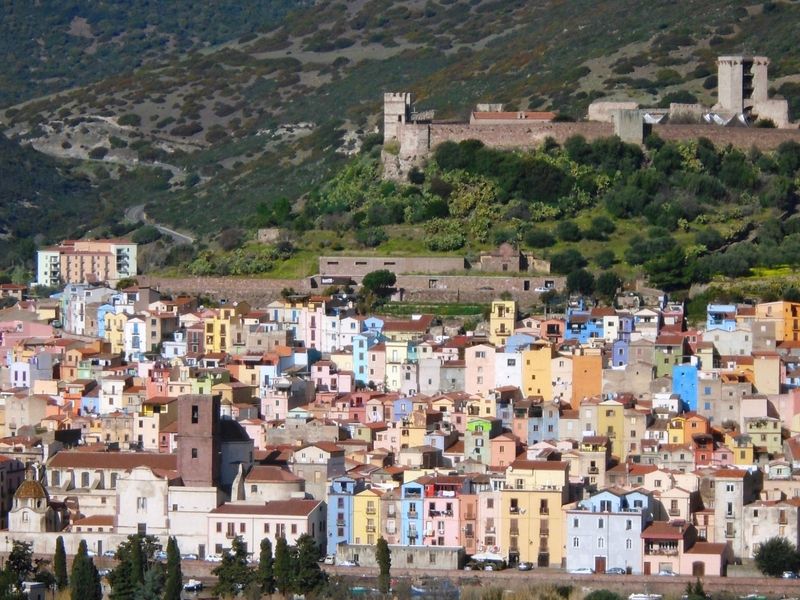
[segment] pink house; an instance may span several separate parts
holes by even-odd
[[[330,391],[351,392],[353,381],[352,371],[339,371],[335,364],[331,361],[327,360],[322,360],[315,363],[311,369],[311,379],[318,391]]]
[[[385,368],[386,350],[384,343],[379,343],[370,348],[368,352],[368,381],[372,382],[380,388],[384,385],[386,374]]]
[[[424,484],[425,493],[423,517],[424,521],[423,534],[423,545],[456,547],[462,545],[461,534],[461,508],[460,497],[464,484],[464,478],[456,476],[423,477],[417,481]]]
[[[508,433],[504,433],[489,440],[490,450],[490,466],[495,467],[506,467],[514,461],[521,447],[516,437]]]
[[[495,348],[487,344],[479,344],[465,349],[464,354],[465,365],[464,380],[464,391],[468,394],[474,394],[487,395],[494,386],[495,382]]]

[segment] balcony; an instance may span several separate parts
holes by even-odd
[[[726,538],[730,539],[735,538],[736,534],[734,529],[726,529],[725,536]]]
[[[541,506],[539,510],[539,514],[542,515],[549,515],[549,508],[546,506]]]
[[[235,532],[229,531],[227,531],[226,534],[226,538],[229,539],[234,539],[236,536]]]
[[[519,534],[519,529],[517,528],[511,528],[509,532],[509,535],[514,536],[518,536]]]
[[[654,547],[652,548],[645,548],[645,555],[652,556],[678,556],[678,548],[664,547]]]
[[[376,509],[373,507],[367,507],[366,510],[366,514],[369,515],[375,515],[376,513]]]
[[[416,511],[409,511],[408,514],[408,518],[415,519],[417,518],[419,513]]]
[[[345,525],[345,521],[343,520],[337,520],[336,523],[337,527],[344,527]]]
[[[418,534],[417,530],[413,529],[415,530],[409,530],[408,533],[408,538],[411,539],[416,539],[418,538]]]
[[[599,474],[599,470],[598,467],[589,467],[588,472],[590,474],[595,475]]]
[[[495,534],[496,531],[494,526],[487,526],[485,529],[485,533],[488,534]]]
[[[373,525],[367,525],[366,528],[367,533],[374,533],[375,531],[375,526]]]
[[[515,515],[519,514],[519,507],[517,506],[510,506],[509,509],[509,514],[511,514]]]
[[[669,516],[680,516],[681,513],[679,509],[677,508],[670,508],[668,511]]]

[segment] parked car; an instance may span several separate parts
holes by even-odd
[[[335,555],[331,554],[324,556],[324,564],[329,565],[335,565],[336,563],[336,559]]]
[[[799,579],[800,575],[792,571],[784,571],[782,575],[783,580],[784,579]]]
[[[357,561],[345,560],[340,562],[339,561],[338,565],[344,567],[355,567],[359,566]]]
[[[534,291],[538,293],[543,293],[548,292],[553,290],[553,288],[549,287],[539,286],[541,287],[536,287],[535,286]]]
[[[164,550],[158,550],[154,555],[154,559],[158,561],[163,561],[167,560],[167,552]]]
[[[208,562],[213,562],[217,563],[222,561],[222,556],[218,555],[213,554],[215,555],[210,555],[206,556],[205,560]]]
[[[627,573],[626,569],[625,569],[621,567],[614,567],[606,569],[605,574],[614,575],[624,575]]]
[[[104,568],[98,570],[98,576],[103,577],[105,577],[110,574],[111,570],[112,569]]]
[[[672,571],[668,570],[662,570],[657,573],[658,576],[671,576],[673,577],[678,575],[678,574]]]
[[[94,550],[88,549],[87,552],[87,556],[92,557],[96,557],[96,553]]]
[[[595,573],[594,569],[588,568],[589,567],[585,567],[581,568],[576,568],[569,571],[570,574],[581,574],[586,575]]]
[[[482,570],[482,566],[478,563],[473,561],[468,563],[464,565],[464,570],[470,571],[477,570]]]
[[[529,562],[520,562],[516,568],[520,571],[529,571],[533,569],[533,563]]]
[[[103,552],[103,557],[112,558],[116,558],[116,551],[114,550],[107,550]]]
[[[184,560],[198,560],[198,555],[193,553],[187,553],[181,555],[181,559]]]
[[[183,590],[189,592],[195,592],[203,590],[203,584],[201,581],[193,579],[189,579],[189,581],[183,585]]]

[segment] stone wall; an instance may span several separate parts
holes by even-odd
[[[172,295],[183,293],[195,296],[200,295],[208,296],[215,300],[240,301],[246,301],[255,307],[264,306],[280,296],[280,291],[284,288],[293,288],[299,292],[306,292],[310,290],[307,279],[267,279],[224,277],[196,277],[170,278],[141,275],[136,278],[140,285],[153,287],[162,293]]]
[[[525,303],[535,303],[541,294],[534,289],[544,287],[546,283],[558,290],[564,289],[566,279],[562,276],[546,276],[534,275],[526,277],[481,276],[477,274],[472,276],[440,275],[401,275],[397,277],[396,287],[402,290],[401,299],[408,301],[449,302],[490,302],[504,292],[509,292],[515,300]]]

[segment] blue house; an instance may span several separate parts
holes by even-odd
[[[363,320],[364,333],[369,337],[377,339],[381,339],[384,324],[384,320],[374,316],[371,316]]]
[[[514,334],[508,337],[505,344],[505,353],[516,353],[523,349],[529,348],[536,340],[533,336],[526,334],[518,333],[520,334]]]
[[[352,352],[353,366],[353,370],[355,382],[364,385],[368,382],[368,348],[376,342],[376,338],[367,336],[364,333],[353,336],[353,347]]]
[[[731,304],[707,304],[707,316],[706,331],[716,330],[733,331],[736,329],[736,306]]]
[[[618,339],[612,343],[612,354],[610,358],[610,367],[623,367],[627,365],[629,360],[629,340],[623,339]]]
[[[696,365],[688,364],[673,365],[672,376],[672,393],[680,396],[684,406],[684,410],[693,411],[697,411],[698,399],[698,370]]]
[[[105,318],[106,314],[115,312],[113,304],[104,303],[99,306],[97,310],[97,322],[98,338],[105,338]]]
[[[546,402],[539,398],[528,398],[521,401],[515,402],[513,409],[515,422],[524,422],[526,427],[527,439],[522,441],[530,445],[547,440],[556,439],[558,436],[560,413],[558,405],[551,402]],[[514,427],[514,432],[520,432],[521,427]]]
[[[407,397],[401,397],[393,401],[393,417],[395,422],[403,421],[409,418],[413,411],[413,403],[411,399]]]
[[[326,554],[335,554],[339,544],[349,544],[352,538],[353,504],[354,495],[364,490],[365,486],[363,478],[356,479],[345,475],[331,479],[328,495],[327,513],[328,533]]]
[[[632,333],[634,331],[635,323],[633,315],[629,313],[625,313],[621,314],[618,314],[619,323],[618,332],[618,339],[623,341],[630,342]]]
[[[589,568],[600,574],[611,568],[622,568],[638,574],[641,570],[642,544],[641,533],[653,519],[653,504],[649,495],[639,491],[626,492],[608,489],[601,491],[587,499],[579,502],[576,508],[566,511],[566,569],[571,570],[581,568]]]
[[[400,545],[405,546],[422,545],[423,518],[424,486],[418,480],[404,483],[401,487],[401,534]]]

